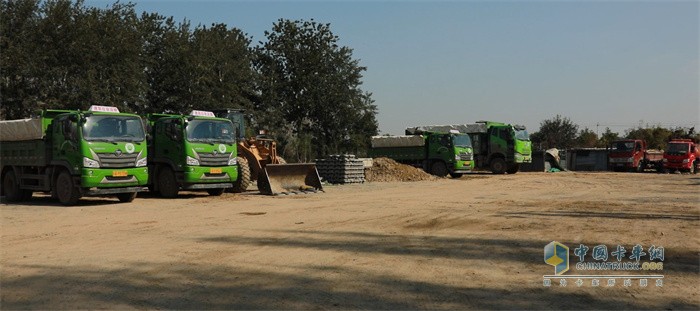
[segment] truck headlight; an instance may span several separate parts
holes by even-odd
[[[187,156],[186,159],[186,164],[189,165],[196,166],[200,165],[199,161],[193,157]]]
[[[136,163],[136,167],[142,167],[147,166],[147,159],[145,156],[144,158],[138,159]]]
[[[230,166],[231,166],[239,164],[237,162],[237,158],[235,157],[229,159],[228,164]]]
[[[83,167],[90,168],[99,168],[100,166],[99,162],[95,160],[85,157],[83,157]]]
[[[667,158],[663,158],[662,161],[663,162],[665,163],[669,161],[668,160]]]
[[[689,159],[683,159],[682,163],[687,164],[685,163],[689,163]]]
[[[455,155],[455,161],[459,161],[460,160],[460,156],[459,155]]]
[[[632,157],[628,158],[627,159],[627,163],[633,163],[634,162],[634,158]]]

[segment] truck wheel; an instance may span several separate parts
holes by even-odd
[[[138,193],[135,192],[131,193],[123,193],[117,194],[117,198],[118,198],[120,202],[122,202],[126,203],[131,202],[136,198],[137,194]]]
[[[10,202],[14,202],[21,201],[23,197],[22,192],[23,191],[19,188],[19,184],[13,170],[11,168],[4,176],[2,186],[3,184],[3,192],[7,201]]]
[[[178,194],[179,186],[175,177],[173,170],[168,167],[162,167],[158,174],[158,185],[159,191],[162,197],[169,198],[175,198]]]
[[[461,173],[450,173],[450,176],[453,178],[457,179],[462,177],[464,175]]]
[[[491,161],[490,165],[491,171],[495,174],[503,174],[506,172],[507,168],[506,161],[502,158],[495,158]]]
[[[234,186],[232,189],[233,192],[238,193],[245,192],[249,186],[251,182],[251,171],[247,160],[241,157],[237,157],[238,165],[238,179],[234,182]]]
[[[55,189],[56,195],[60,203],[67,206],[74,205],[77,203],[80,197],[80,193],[78,189],[74,184],[73,179],[69,172],[64,169],[59,175],[56,181]]]
[[[225,189],[226,188],[218,188],[214,189],[207,189],[208,194],[212,196],[221,196],[223,193]]]
[[[447,168],[444,162],[439,161],[432,163],[431,170],[431,174],[439,177],[443,177],[447,176],[448,172]]]
[[[519,170],[519,165],[517,162],[510,167],[508,168],[507,173],[510,174],[516,174]]]
[[[20,191],[22,191],[22,199],[23,201],[27,201],[31,200],[31,199],[33,195],[33,191],[31,190],[27,190],[25,189]]]

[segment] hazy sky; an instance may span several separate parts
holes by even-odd
[[[479,120],[493,120],[526,125],[531,132],[536,131],[541,121],[559,114],[584,127],[602,132],[606,126],[617,132],[640,125],[685,126],[700,126],[699,2],[635,1],[594,1],[588,2],[548,1],[209,1],[135,1],[137,10],[155,12],[181,20],[187,18],[193,25],[219,23],[238,28],[253,37],[253,42],[264,41],[263,32],[279,19],[311,19],[330,24],[333,31],[366,69],[362,89],[371,92],[379,110],[378,119],[381,133],[402,134],[405,127],[430,124],[470,123]],[[87,1],[88,5],[102,7],[113,1]]]

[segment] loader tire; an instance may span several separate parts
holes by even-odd
[[[251,182],[251,172],[248,161],[244,158],[240,157],[237,157],[238,169],[238,177],[233,186],[232,191],[235,193],[241,193],[246,191],[249,186]]]

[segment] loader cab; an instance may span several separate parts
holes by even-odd
[[[216,117],[229,119],[233,123],[234,135],[237,141],[241,141],[245,139],[246,135],[246,128],[245,115],[243,110],[235,109],[222,109],[220,110],[215,110],[213,111]]]

